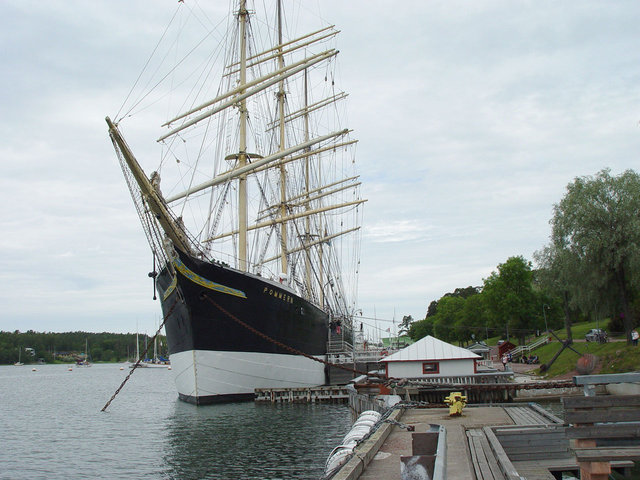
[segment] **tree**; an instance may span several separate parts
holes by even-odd
[[[419,321],[413,322],[410,327],[408,334],[411,339],[415,341],[428,335],[434,335],[433,320],[434,316],[431,316]]]
[[[494,326],[505,326],[507,336],[515,330],[520,334],[520,340],[524,341],[525,332],[532,329],[531,320],[535,318],[536,306],[538,302],[532,286],[532,274],[531,263],[521,256],[511,257],[504,263],[498,265],[498,272],[493,272],[484,282],[483,295]]]
[[[630,306],[634,299],[634,294],[640,282],[640,216],[640,176],[630,169],[615,177],[610,175],[610,171],[606,168],[594,176],[580,177],[568,185],[566,195],[554,208],[554,215],[551,221],[552,229],[552,243],[558,261],[562,262],[564,271],[571,273],[565,278],[572,301],[584,311],[589,311],[594,307],[593,303],[604,305],[608,304],[621,313],[628,343],[631,343],[631,332],[635,323]]]
[[[465,302],[464,298],[457,296],[443,296],[438,302],[438,312],[433,318],[435,336],[446,341],[450,341],[458,339],[457,332],[455,328],[456,324],[460,325],[463,321],[463,311]]]
[[[570,289],[571,282],[576,280],[575,275],[579,274],[578,273],[573,262],[569,261],[570,259],[566,257],[566,252],[553,243],[540,251],[534,252],[534,258],[540,267],[536,273],[537,283],[543,291],[542,293],[543,305],[543,312],[552,310],[554,304],[561,303],[564,314],[564,323],[567,334],[567,339],[572,342],[572,331],[571,327],[575,313],[575,307],[572,308]]]
[[[465,301],[463,309],[463,316],[465,320],[465,325],[461,339],[467,340],[473,338],[479,339],[484,337],[488,337],[488,318],[486,304],[484,295],[479,294],[468,297]]]
[[[437,303],[439,303],[435,300],[434,300],[432,301],[431,301],[428,307],[427,313],[425,318],[427,318],[436,314],[437,312]]]
[[[406,334],[409,332],[412,322],[413,324],[413,319],[411,315],[407,315],[403,317],[401,324],[400,322],[398,334],[401,335]]]

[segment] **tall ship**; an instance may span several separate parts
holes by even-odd
[[[207,12],[198,2],[182,1],[118,114],[106,119],[110,136],[153,255],[154,269],[151,273],[162,309],[171,365],[180,400],[196,404],[252,399],[256,388],[317,386],[328,383],[327,355],[337,341],[348,347],[352,340],[356,302],[363,205],[355,156],[356,141],[344,123],[346,94],[339,89],[336,38],[339,33],[333,25],[309,26],[319,16],[307,15],[305,1],[276,1],[272,11],[263,11],[265,2],[235,1],[227,20],[220,22],[213,4]],[[144,151],[139,162],[132,150]],[[132,139],[145,146],[134,148]]]

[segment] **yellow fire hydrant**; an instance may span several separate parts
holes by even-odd
[[[449,396],[445,397],[444,401],[449,407],[449,416],[458,416],[462,415],[462,411],[465,405],[466,405],[467,397],[462,395],[461,392],[452,392]]]

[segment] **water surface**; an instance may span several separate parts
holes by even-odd
[[[324,462],[331,450],[349,430],[351,423],[347,405],[268,405],[250,402],[196,407],[178,400],[170,371],[163,369],[138,369],[105,413],[99,412],[129,371],[113,363],[69,370],[67,365],[48,365],[32,367],[0,366],[0,420],[3,442],[0,452],[0,479],[103,478],[122,479],[318,479],[322,474]]]

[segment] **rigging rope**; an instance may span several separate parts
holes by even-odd
[[[160,333],[165,323],[173,311],[175,307],[178,302],[177,298],[163,319],[162,323],[153,337],[134,365],[131,368],[131,370],[124,380],[109,400],[104,406],[101,410],[101,412],[105,412],[106,410],[115,398],[120,392],[129,379],[133,373],[139,366],[143,358],[145,358],[148,351],[150,347],[154,342],[156,338]]]

